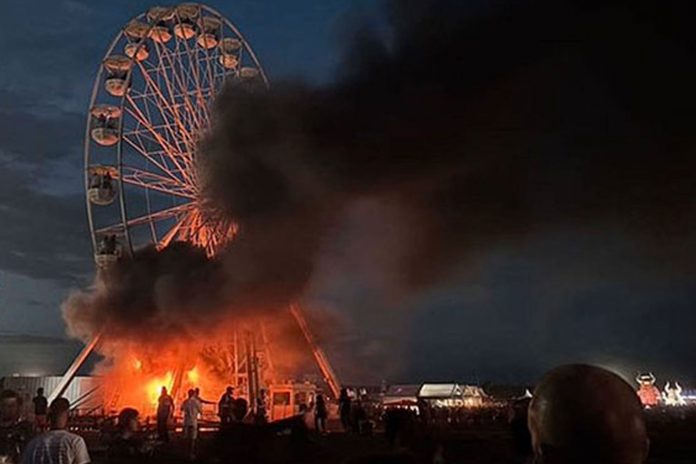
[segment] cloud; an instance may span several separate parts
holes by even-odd
[[[71,285],[81,282],[92,267],[91,260],[91,252],[84,210],[84,197],[80,195],[56,196],[38,192],[33,188],[39,180],[3,166],[0,170],[0,211],[2,215],[2,227],[0,227],[0,241],[3,245],[0,251],[0,268],[35,278],[52,280]]]
[[[98,47],[93,40],[84,40],[99,24],[92,21],[87,6],[78,2],[55,2],[41,1],[34,4],[36,11],[29,16],[24,5],[8,4],[0,17],[0,51],[4,58],[3,72],[0,76],[0,209],[2,216],[0,268],[38,279],[47,279],[69,286],[80,282],[92,267],[82,190],[82,138],[84,134],[86,103],[94,73],[100,60]]]
[[[31,101],[10,92],[0,90],[0,150],[5,154],[4,158],[11,156],[13,162],[21,166],[34,166],[38,168],[42,165],[61,158],[73,158],[80,159],[81,148],[80,144],[86,118],[81,114],[69,112],[61,112],[57,114],[43,113],[40,108],[36,108]]]
[[[641,245],[619,233],[588,234],[585,230],[555,230],[536,237],[532,240],[505,244],[498,247],[462,278],[422,295],[414,312],[415,319],[407,336],[410,342],[407,355],[410,361],[401,374],[407,377],[463,378],[468,380],[533,381],[546,370],[556,365],[570,362],[611,363],[622,366],[630,376],[638,370],[652,370],[663,379],[674,378],[696,380],[691,353],[693,346],[689,330],[696,321],[696,316],[691,309],[696,298],[691,276],[667,274],[654,271],[662,266],[658,261],[636,252]]]

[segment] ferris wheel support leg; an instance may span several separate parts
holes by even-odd
[[[69,367],[64,374],[60,382],[47,398],[49,403],[55,399],[62,396],[68,388],[79,370],[84,364],[86,360],[96,347],[101,339],[101,333],[98,333],[82,350]]]
[[[299,306],[293,304],[290,307],[290,311],[311,348],[316,361],[328,385],[337,400],[339,396],[341,387],[337,377],[331,365],[322,348],[316,342],[313,336],[306,320]]]

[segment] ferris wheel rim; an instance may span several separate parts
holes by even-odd
[[[133,221],[141,221],[149,223],[153,243],[158,244],[156,224],[152,217],[163,212],[163,210],[153,212],[150,207],[150,190],[157,190],[150,187],[141,187],[145,192],[147,204],[147,214],[145,218],[131,218],[128,214],[128,202],[126,198],[126,187],[128,183],[124,181],[124,145],[128,142],[124,137],[124,116],[118,122],[115,166],[118,171],[118,202],[120,219],[106,227],[96,228],[93,211],[96,207],[89,197],[90,175],[96,165],[92,155],[94,143],[90,136],[92,118],[91,111],[98,103],[97,98],[105,81],[105,62],[111,57],[115,57],[116,48],[125,38],[128,44],[135,44],[136,50],[150,42],[155,43],[151,35],[161,17],[147,22],[147,31],[135,42],[125,34],[126,26],[134,21],[148,20],[148,10],[130,19],[115,36],[109,45],[99,67],[92,89],[86,123],[84,145],[84,179],[89,229],[93,252],[96,256],[100,236],[109,231],[123,236],[127,253],[133,253],[135,246],[132,235]],[[198,10],[198,15],[204,19],[203,12],[219,21],[221,31],[226,27],[233,33],[233,37],[240,42],[240,53],[246,52],[265,87],[269,86],[268,78],[257,56],[246,38],[232,22],[215,9],[203,4],[193,4]],[[133,54],[128,61],[129,65],[125,80],[130,83],[135,72],[147,73]],[[123,115],[132,89],[128,88],[118,99],[118,108]],[[173,206],[172,210],[191,208],[195,197],[179,192],[190,201]],[[170,235],[173,230],[168,230],[164,235],[170,241],[177,235]],[[213,98],[214,82],[213,78],[208,103]],[[242,68],[242,55],[240,54],[237,75]],[[158,45],[153,45],[158,52],[158,62],[162,59]],[[170,12],[182,5],[169,6]],[[181,24],[181,20],[178,16],[175,25]],[[181,227],[181,220],[172,227]],[[226,73],[222,75],[223,83],[225,78]],[[170,189],[166,194],[172,194]],[[224,37],[221,32],[220,40]],[[184,41],[188,48],[188,43]]]

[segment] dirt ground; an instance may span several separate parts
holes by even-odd
[[[310,431],[306,436],[278,435],[259,435],[249,430],[222,437],[214,433],[205,433],[201,436],[196,463],[258,463],[262,464],[319,463],[325,464],[344,463],[433,463],[434,440],[426,438],[397,449],[390,448],[381,432],[369,436],[361,436],[335,431],[321,436]],[[470,430],[437,432],[437,442],[442,444],[443,463],[482,464],[510,464],[530,462],[516,451],[512,436],[504,426],[488,426]],[[651,450],[649,464],[692,464],[696,462],[696,429],[690,421],[663,420],[650,422]],[[140,462],[182,463],[187,462],[181,437],[176,436],[171,443],[157,448],[151,457],[136,460]],[[105,449],[92,441],[90,445],[94,464],[109,463]]]

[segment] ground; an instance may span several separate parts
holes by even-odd
[[[311,464],[315,463],[330,464],[348,462],[360,463],[421,462],[432,463],[432,448],[428,438],[408,444],[411,450],[390,448],[381,432],[368,437],[344,433],[334,427],[332,432],[322,436],[310,432],[307,437],[294,438],[289,435],[271,436],[245,432],[233,437],[227,437],[222,444],[213,432],[202,434],[197,462],[224,463],[228,462],[243,463],[247,462],[275,464],[304,463]],[[512,436],[506,427],[494,424],[463,430],[438,432],[438,440],[444,444],[444,463],[481,464],[507,464],[524,463],[525,459],[516,452]],[[651,453],[648,464],[683,464],[696,462],[696,430],[691,421],[664,419],[650,421]],[[178,435],[171,444],[160,448],[147,462],[160,462],[170,464],[185,462],[184,444]],[[108,461],[104,448],[91,440],[93,463],[100,464]],[[371,456],[378,457],[375,461],[364,460]]]

